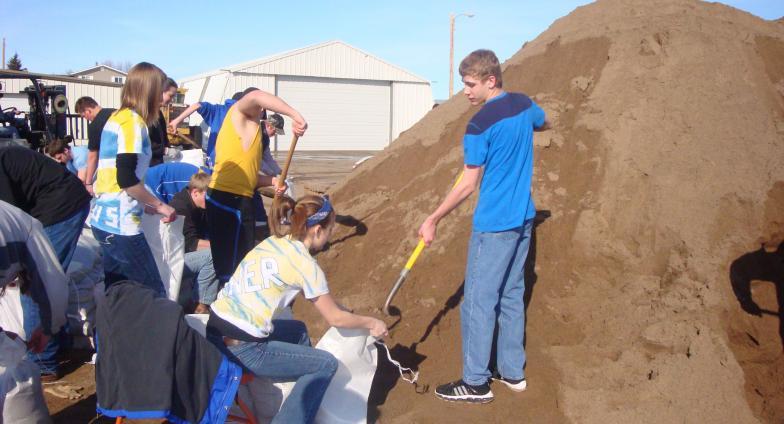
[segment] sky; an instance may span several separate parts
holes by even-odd
[[[6,39],[6,60],[16,52],[29,71],[57,74],[84,69],[106,60],[122,63],[152,62],[176,79],[331,40],[340,40],[430,81],[435,99],[448,98],[449,60],[449,14],[472,13],[473,17],[460,16],[456,19],[455,42],[455,67],[465,55],[478,48],[489,48],[495,51],[502,63],[551,25],[553,21],[590,1],[584,0],[514,1],[491,0],[463,1],[429,0],[365,1],[333,0],[264,1],[140,0],[120,2],[70,0],[66,1],[0,0],[0,35]],[[721,2],[767,19],[784,17],[784,0],[725,0]],[[462,88],[456,71],[455,90]]]

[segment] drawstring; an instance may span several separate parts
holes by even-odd
[[[404,367],[397,361],[392,358],[389,349],[383,341],[378,340],[374,343],[383,347],[386,352],[387,357],[390,362],[398,368],[401,378],[405,381],[416,386],[417,378],[418,380],[419,373],[409,368]],[[411,379],[407,378],[403,373],[409,373],[413,376]]]

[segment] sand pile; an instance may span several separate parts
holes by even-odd
[[[435,399],[432,386],[460,376],[459,310],[472,201],[441,222],[436,243],[424,252],[395,302],[403,313],[388,342],[406,365],[418,367],[430,390],[420,395],[383,365],[372,398],[378,406],[370,414],[384,422],[440,422],[457,413],[469,422],[560,422],[780,422],[784,417],[784,363],[778,317],[765,312],[761,318],[743,312],[734,294],[729,271],[733,268],[738,292],[748,288],[761,308],[777,313],[776,286],[784,292],[784,252],[775,250],[784,234],[784,26],[722,5],[682,0],[606,0],[580,8],[555,23],[505,64],[504,88],[529,94],[548,112],[555,130],[537,135],[534,195],[539,213],[529,272],[527,341],[529,390],[520,396],[498,387],[494,404],[480,407],[455,406]],[[431,112],[378,157],[365,164],[332,191],[339,213],[356,218],[355,226],[341,226],[329,251],[318,256],[337,296],[356,311],[377,311],[414,245],[418,226],[443,198],[462,164],[461,136],[474,109],[459,95]],[[299,301],[296,312],[313,316],[313,310]],[[764,242],[773,253],[758,250]]]

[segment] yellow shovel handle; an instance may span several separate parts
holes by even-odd
[[[405,266],[405,270],[410,270],[413,266],[417,260],[419,256],[425,247],[424,240],[420,239],[416,247],[410,256]],[[452,187],[454,189],[461,180],[463,176],[463,172],[461,171]]]
[[[405,270],[410,270],[413,266],[416,261],[423,250],[425,246],[424,240],[420,239],[416,247],[410,256],[405,266]]]

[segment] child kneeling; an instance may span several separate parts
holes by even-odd
[[[364,328],[377,337],[388,334],[385,322],[375,318],[357,315],[347,311],[337,304],[330,294],[324,274],[311,254],[324,248],[335,226],[336,214],[327,197],[305,196],[296,202],[288,198],[281,199],[279,208],[271,216],[290,217],[286,223],[271,218],[270,225],[273,235],[262,242],[246,255],[211,307],[207,330],[207,337],[232,360],[242,365],[246,371],[278,381],[296,381],[295,385],[274,419],[273,423],[312,422],[338,365],[337,360],[329,353],[311,347],[305,325],[301,321],[272,319],[276,311],[289,306],[300,290],[314,305],[330,326],[345,328]]]

